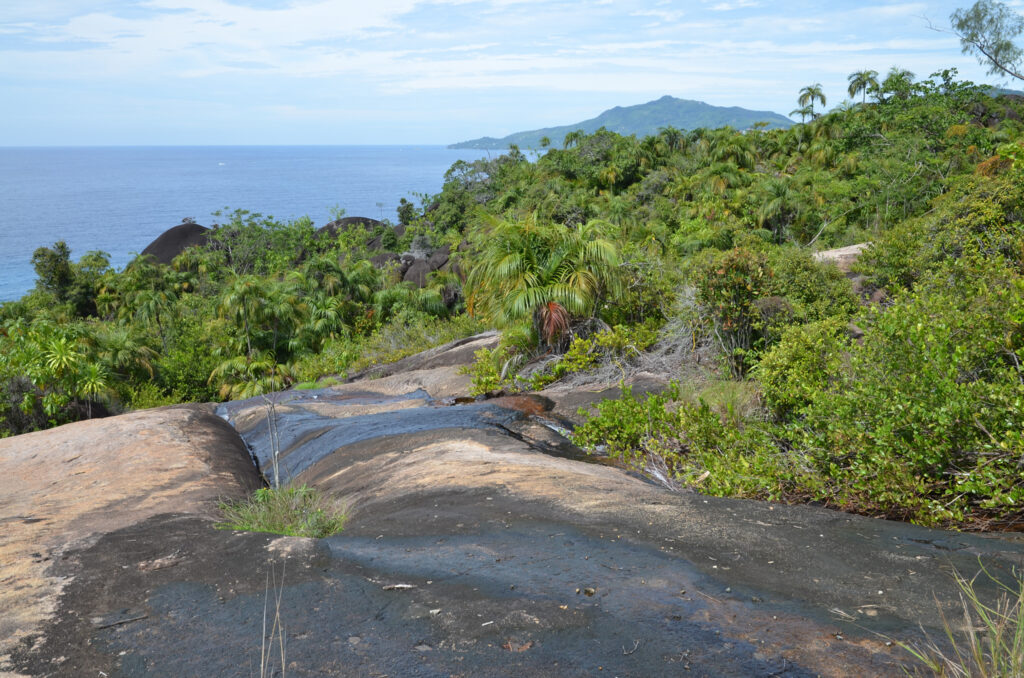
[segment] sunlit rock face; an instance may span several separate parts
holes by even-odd
[[[574,409],[600,398],[614,385],[479,400],[466,396],[470,382],[458,369],[499,338],[491,332],[370,370],[349,383],[223,404],[170,407],[86,422],[0,441],[0,575],[3,616],[1,670],[23,675],[246,675],[259,661],[264,619],[284,623],[287,673],[295,675],[650,676],[699,675],[898,676],[908,656],[886,639],[914,639],[920,622],[939,635],[935,596],[949,613],[957,602],[949,567],[973,574],[980,556],[993,574],[1004,576],[1024,559],[1022,542],[939,531],[808,507],[714,498],[667,489],[633,471],[582,453],[563,437]],[[349,507],[345,532],[320,541],[213,529],[217,499],[244,495],[256,486],[255,457],[265,474],[276,450],[283,480],[310,485]]]

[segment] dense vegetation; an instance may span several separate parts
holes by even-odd
[[[187,250],[168,267],[140,258],[121,271],[111,270],[103,253],[89,252],[74,262],[63,243],[36,251],[37,289],[0,309],[0,428],[11,435],[109,411],[186,401],[244,397],[365,367],[492,326],[504,331],[500,348],[482,353],[472,371],[477,392],[540,387],[611,364],[622,374],[664,346],[681,347],[680,383],[659,394],[633,394],[602,404],[575,433],[577,441],[641,466],[656,464],[676,481],[713,494],[820,502],[849,510],[934,524],[998,527],[1019,521],[1024,505],[1024,151],[1020,99],[994,96],[944,70],[923,81],[895,68],[885,78],[868,71],[851,76],[851,95],[863,100],[822,114],[824,94],[813,85],[800,94],[808,122],[786,129],[663,131],[641,139],[606,132],[568,134],[561,145],[531,160],[515,149],[497,158],[453,165],[439,194],[399,208],[400,230],[353,227],[327,237],[306,220],[285,224],[243,212],[232,213],[203,247]],[[377,248],[403,253],[415,240],[460,251],[424,288],[399,281],[395,269],[369,263]],[[871,241],[858,265],[856,286],[835,267],[815,261],[813,250]]]

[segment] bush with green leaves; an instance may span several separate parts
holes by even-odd
[[[642,399],[635,397],[627,385],[619,399],[601,401],[596,406],[596,414],[582,409],[580,414],[588,420],[573,433],[573,441],[584,448],[592,450],[602,449],[607,455],[642,469],[652,457],[662,460],[674,479],[685,485],[715,496],[734,496],[778,500],[808,497],[820,483],[799,457],[784,450],[777,443],[771,427],[756,421],[743,421],[733,417],[724,418],[703,401],[692,402],[682,398],[678,384],[673,383],[664,393],[649,393]]]
[[[572,439],[577,445],[590,450],[602,449],[605,454],[632,464],[640,463],[651,442],[668,437],[673,431],[673,417],[667,406],[680,400],[680,386],[674,381],[663,393],[648,393],[642,398],[635,397],[630,386],[623,384],[619,398],[602,400],[594,406],[595,413],[582,408],[578,414],[587,420],[573,432]]]
[[[644,324],[630,325],[618,325],[587,336],[577,337],[572,340],[567,351],[544,369],[531,375],[527,381],[528,387],[532,390],[539,390],[569,374],[583,372],[607,362],[621,363],[638,357],[658,340],[658,322],[649,322]]]
[[[857,264],[857,270],[865,273],[871,283],[894,292],[911,289],[922,277],[948,262],[963,258],[1001,258],[1009,262],[1020,272],[1024,271],[1024,183],[1015,174],[991,177],[977,175],[955,181],[952,190],[935,201],[933,211],[927,215],[907,220],[887,232],[862,254]]]
[[[766,258],[759,253],[743,248],[735,248],[724,252],[706,252],[694,262],[691,276],[697,290],[696,301],[708,323],[726,361],[730,373],[741,378],[749,367],[749,352],[754,348],[761,314],[756,303],[766,286],[771,274]]]
[[[109,365],[96,354],[95,339],[88,326],[81,322],[57,322],[40,315],[29,324],[20,319],[6,322],[0,335],[0,390],[4,391],[0,405],[0,431],[7,435],[17,434],[91,417],[94,403],[109,402],[116,377]]]
[[[696,302],[705,325],[713,335],[723,354],[730,373],[741,379],[759,360],[762,352],[774,344],[788,327],[833,317],[847,321],[860,306],[850,283],[834,266],[814,261],[808,251],[794,247],[769,247],[747,238],[748,245],[723,252],[705,251],[693,261],[690,276],[696,290]]]
[[[515,389],[515,377],[522,360],[521,354],[517,352],[514,347],[503,344],[494,349],[482,348],[474,352],[475,359],[473,363],[459,368],[459,373],[469,375],[471,379],[470,395],[478,396],[508,389]]]
[[[752,373],[761,386],[765,403],[778,420],[786,420],[799,414],[818,394],[830,392],[850,344],[847,332],[847,323],[841,318],[833,317],[804,325],[794,325],[785,330],[779,342],[763,355]]]
[[[771,337],[772,342],[777,339],[778,331],[787,325],[814,322],[833,317],[849,320],[859,309],[859,301],[854,293],[851,283],[835,265],[815,261],[808,250],[793,246],[785,246],[770,249],[766,256],[771,275],[761,296],[782,298],[788,308],[787,318],[782,323],[766,317],[762,309],[762,334]]]
[[[828,386],[809,392],[798,443],[830,479],[830,501],[849,508],[931,524],[975,519],[1009,519],[1021,512],[1024,500],[1024,368],[1024,281],[998,261],[960,259],[942,271],[933,274],[887,309],[874,309],[862,344],[849,346],[849,358],[827,376]]]

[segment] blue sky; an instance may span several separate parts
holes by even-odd
[[[883,72],[896,64],[923,77],[941,68],[958,67],[962,78],[997,83],[972,57],[962,55],[956,37],[929,29],[928,22],[946,29],[951,11],[974,2],[818,2],[787,0],[577,0],[2,0],[0,10],[0,145],[279,144],[437,144],[579,121],[613,106],[638,104],[664,95],[788,114],[802,85],[821,82],[831,107],[846,98],[846,76],[865,67]],[[1024,0],[1011,1],[1021,11]]]

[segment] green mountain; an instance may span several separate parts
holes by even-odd
[[[566,134],[580,129],[589,135],[602,127],[623,135],[635,134],[639,137],[655,134],[662,128],[671,126],[683,130],[702,128],[717,128],[728,126],[741,130],[749,128],[758,122],[767,122],[769,128],[783,128],[791,126],[793,122],[784,116],[768,111],[754,111],[738,107],[718,107],[699,101],[679,99],[667,95],[659,99],[643,104],[626,107],[614,107],[591,119],[574,124],[521,132],[501,138],[486,137],[452,144],[449,148],[458,149],[465,148],[503,150],[514,144],[521,148],[539,148],[541,139],[548,136],[553,146],[560,146]]]

